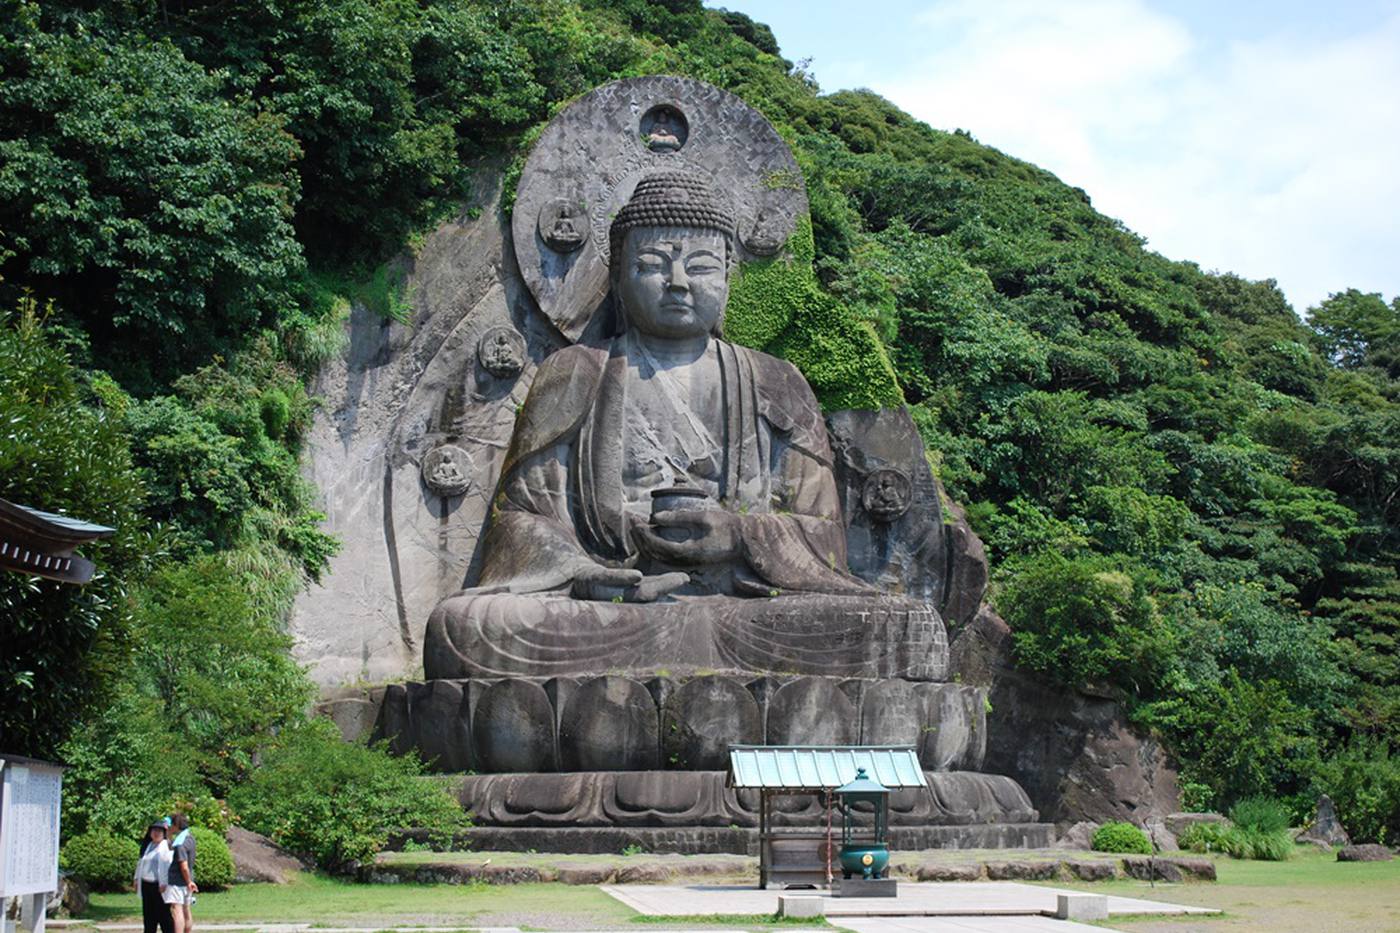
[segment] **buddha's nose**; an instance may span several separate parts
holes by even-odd
[[[688,276],[682,266],[677,265],[672,267],[668,281],[668,288],[677,291],[688,291],[689,285]]]

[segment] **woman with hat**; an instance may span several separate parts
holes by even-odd
[[[172,853],[167,840],[168,828],[168,818],[151,823],[142,842],[141,854],[134,875],[135,890],[141,896],[144,927],[144,933],[155,933],[158,926],[162,933],[175,933],[170,904],[164,903],[163,896],[172,859]]]

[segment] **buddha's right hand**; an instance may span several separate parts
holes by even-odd
[[[572,580],[572,594],[575,598],[600,601],[651,602],[686,584],[690,579],[686,573],[673,572],[647,576],[635,569],[609,567],[590,561],[582,561],[569,569]]]

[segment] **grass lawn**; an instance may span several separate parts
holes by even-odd
[[[238,885],[226,891],[201,893],[195,907],[196,923],[257,922],[311,922],[317,926],[353,926],[374,930],[376,926],[421,925],[465,927],[516,926],[526,930],[608,930],[634,926],[640,931],[715,925],[734,931],[826,926],[825,921],[798,921],[736,915],[701,918],[651,917],[640,915],[593,886],[573,886],[555,883],[492,885],[357,884],[310,873],[300,873],[287,885],[254,884]],[[82,920],[95,921],[140,920],[140,902],[134,894],[95,893]]]
[[[1222,909],[1225,915],[1207,918],[1115,918],[1105,926],[1141,933],[1181,933],[1198,930],[1213,933],[1237,930],[1266,931],[1270,933],[1307,933],[1400,931],[1400,860],[1378,863],[1338,863],[1334,856],[1309,847],[1300,847],[1295,857],[1285,862],[1246,861],[1217,857],[1218,882],[1151,886],[1144,882],[1122,881],[1091,883],[1046,883],[1054,886]]]
[[[652,918],[640,916],[594,887],[549,883],[493,886],[485,885],[358,884],[303,872],[290,885],[240,885],[228,891],[201,894],[195,909],[197,922],[311,922],[316,925],[366,927],[418,924],[459,927],[512,926],[537,930],[657,930],[670,926],[694,927],[703,922],[696,918]],[[1328,933],[1332,931],[1400,931],[1400,860],[1383,863],[1338,863],[1332,855],[1300,847],[1296,856],[1288,862],[1258,862],[1216,858],[1219,882],[1152,886],[1135,880],[1092,883],[1045,882],[1050,886],[1218,908],[1226,913],[1212,918],[1117,917],[1105,926],[1141,933],[1200,931],[1262,930],[1272,933]],[[140,919],[140,901],[132,894],[94,894],[84,920]],[[728,929],[772,930],[771,919],[730,915],[709,920]]]
[[[238,885],[226,891],[201,893],[194,908],[197,931],[199,922],[310,922],[323,926],[425,925],[512,926],[541,929],[614,929],[630,922],[635,912],[594,887],[557,884],[484,885],[360,884],[303,872],[287,885],[257,884]],[[95,893],[83,919],[97,921],[140,918],[140,901],[134,894]]]

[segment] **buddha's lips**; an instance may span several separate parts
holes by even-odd
[[[659,306],[662,311],[681,311],[688,312],[694,310],[690,304],[671,302],[666,302]]]

